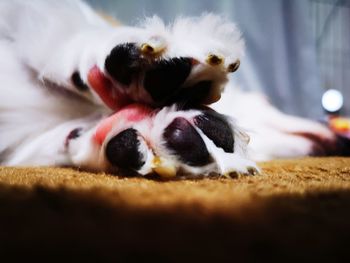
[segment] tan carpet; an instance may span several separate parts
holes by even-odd
[[[38,261],[54,262],[86,261],[107,262],[210,262],[267,262],[271,261],[288,262],[340,262],[350,261],[350,158],[308,158],[306,159],[277,161],[262,163],[263,175],[230,179],[218,178],[164,181],[148,178],[127,178],[82,172],[72,169],[46,168],[0,168],[0,258],[14,261],[34,259]]]

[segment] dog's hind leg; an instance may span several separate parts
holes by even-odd
[[[243,92],[239,90],[232,90],[233,87],[229,87],[221,100],[213,108],[228,115],[233,116],[238,120],[238,124],[246,129],[251,138],[250,147],[252,153],[251,157],[255,160],[267,160],[277,158],[290,158],[313,155],[339,155],[346,154],[346,142],[338,137],[325,125],[318,122],[299,117],[289,115],[283,113],[271,105],[267,99],[260,94],[251,92]]]

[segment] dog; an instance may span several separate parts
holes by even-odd
[[[205,175],[255,174],[260,171],[255,162],[277,158],[290,158],[318,154],[328,154],[335,150],[336,136],[325,126],[308,120],[283,114],[272,106],[264,96],[256,93],[244,93],[234,88],[227,77],[238,69],[244,52],[244,42],[240,32],[234,24],[216,15],[207,14],[194,18],[179,18],[170,25],[166,25],[156,16],[146,19],[137,27],[111,25],[84,2],[67,0],[57,1],[32,0],[28,1],[13,0],[0,3],[0,125],[0,161],[2,165],[15,166],[71,166],[96,171],[118,172],[123,171],[143,175],[155,173],[163,177],[172,177],[179,174],[190,175]]]

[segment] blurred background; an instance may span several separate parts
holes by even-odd
[[[113,16],[123,23],[133,26],[146,16],[158,15],[167,22],[171,22],[176,16],[196,16],[208,11],[224,15],[236,23],[241,30],[246,43],[246,56],[242,61],[240,70],[231,78],[244,90],[257,90],[266,93],[273,104],[285,112],[315,119],[320,119],[324,114],[321,101],[322,95],[329,89],[336,89],[342,93],[344,100],[344,105],[340,112],[344,115],[350,115],[350,0],[214,0],[86,0],[95,8]],[[329,98],[331,104],[336,103],[337,98]]]

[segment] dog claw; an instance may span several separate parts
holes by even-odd
[[[232,73],[238,70],[238,69],[240,65],[240,60],[238,60],[234,63],[230,63],[232,64],[228,65],[227,71],[230,73]]]
[[[149,43],[143,43],[140,48],[141,53],[146,56],[158,56],[162,54],[166,47],[164,41],[161,39],[157,38],[154,38],[150,39]]]
[[[249,167],[247,168],[248,174],[249,175],[254,175],[252,176],[259,174],[259,170],[254,167]]]
[[[246,174],[239,172],[235,171],[232,171],[228,172],[222,175],[226,178],[239,178],[245,175]]]
[[[148,55],[156,53],[155,52],[154,46],[153,48],[151,45],[150,45],[146,43],[145,43],[141,45],[141,53],[144,54]]]
[[[223,64],[224,60],[224,58],[220,56],[213,54],[209,54],[206,60],[206,62],[212,66],[217,66]]]
[[[176,167],[169,162],[160,158],[161,157],[155,157],[153,160],[153,171],[163,178],[172,178],[176,176],[177,172]]]
[[[260,173],[258,169],[254,167],[248,167],[246,172],[230,171],[222,175],[226,178],[240,178],[246,176],[254,176],[259,174]]]

